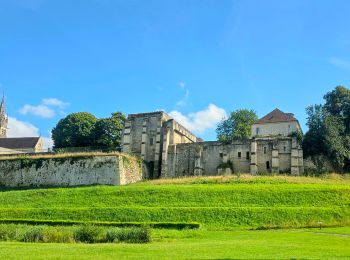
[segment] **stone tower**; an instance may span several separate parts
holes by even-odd
[[[0,138],[6,138],[7,129],[8,121],[8,117],[5,113],[5,104],[4,97],[3,95],[0,107]]]

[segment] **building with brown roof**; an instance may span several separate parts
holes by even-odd
[[[251,128],[251,137],[255,137],[280,136],[289,136],[292,132],[302,131],[299,123],[292,113],[285,113],[277,108],[266,115],[253,124]]]

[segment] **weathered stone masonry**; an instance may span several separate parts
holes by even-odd
[[[100,156],[84,156],[43,158],[31,157],[13,158],[5,160],[0,160],[0,187],[44,187],[53,186],[62,187],[100,184],[105,185],[124,185],[142,180],[141,168],[138,160],[129,156],[117,155],[102,155]]]
[[[258,121],[252,128],[252,138],[246,141],[235,141],[230,144],[224,144],[217,142],[204,142],[195,136],[182,126],[163,112],[146,113],[129,115],[124,134],[124,152],[130,152],[140,156],[144,162],[144,178],[169,178],[185,176],[220,175],[230,173],[249,173],[253,174],[280,173],[290,173],[295,176],[303,172],[303,154],[301,146],[295,137],[288,136],[293,132],[300,129],[299,123],[291,113],[285,113],[276,109]]]

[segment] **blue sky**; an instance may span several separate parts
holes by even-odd
[[[244,108],[254,109],[260,117],[277,107],[286,112],[293,112],[299,120],[305,131],[305,106],[322,102],[323,95],[338,85],[350,86],[350,1],[329,0],[307,1],[193,0],[73,0],[0,0],[0,89],[5,92],[7,109],[11,121],[10,130],[12,136],[40,134],[49,138],[50,131],[59,119],[72,112],[87,111],[99,117],[107,117],[112,111],[122,111],[126,114],[163,109],[207,141],[215,139],[215,125],[226,114],[235,109]]]

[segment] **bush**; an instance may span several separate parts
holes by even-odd
[[[73,237],[73,232],[67,229],[64,230],[60,228],[48,228],[44,233],[43,242],[48,243],[70,243],[74,242]]]
[[[25,242],[43,242],[44,235],[43,228],[41,227],[31,227],[24,233],[22,241]]]
[[[101,228],[98,227],[93,225],[84,225],[82,226],[77,228],[73,233],[73,237],[76,242],[93,243],[99,242],[101,232]]]
[[[0,241],[7,241],[16,240],[17,238],[18,233],[19,233],[16,228],[16,225],[7,225],[1,224],[0,227]]]
[[[106,242],[118,242],[137,243],[147,243],[151,241],[151,233],[150,228],[146,227],[140,227],[142,228],[135,227],[131,227],[133,228],[122,228],[124,229],[117,228],[111,229],[107,231],[105,239]]]

